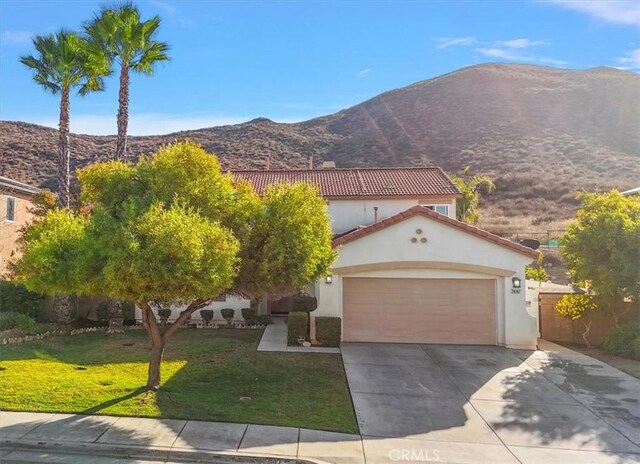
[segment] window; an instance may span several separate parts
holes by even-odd
[[[449,212],[449,205],[423,205],[427,208],[438,213],[443,215],[448,216]]]
[[[15,198],[13,197],[7,197],[6,200],[6,215],[5,217],[7,221],[15,221]]]

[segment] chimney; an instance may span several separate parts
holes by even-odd
[[[321,168],[324,169],[335,169],[336,167],[335,161],[324,161],[322,164]]]
[[[308,169],[311,170],[313,169],[313,155],[310,155],[308,158]]]

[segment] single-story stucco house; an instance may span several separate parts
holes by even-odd
[[[411,168],[368,168],[232,171],[234,178],[248,180],[260,194],[270,185],[287,182],[307,182],[317,185],[322,196],[326,199],[334,234],[334,246],[338,248],[338,256],[330,276],[315,283],[308,291],[318,299],[318,308],[311,313],[313,334],[313,318],[320,316],[337,316],[343,320],[343,341],[364,342],[482,344],[534,349],[537,343],[537,315],[527,310],[525,299],[525,267],[539,255],[536,251],[456,220],[456,200],[460,195],[459,190],[441,169],[436,167]],[[227,301],[217,301],[209,308],[248,307],[248,302],[230,297]],[[267,301],[260,310],[264,313],[271,312]]]

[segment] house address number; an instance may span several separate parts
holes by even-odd
[[[521,289],[513,289],[512,287],[511,292],[513,294],[519,294],[521,293]]]

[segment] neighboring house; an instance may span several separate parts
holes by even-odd
[[[30,212],[33,196],[41,190],[32,186],[1,176],[0,177],[0,278],[6,273],[8,262],[16,258],[17,241],[19,237],[19,232],[22,227],[31,220],[33,216]]]
[[[636,187],[638,188],[631,189],[623,192],[621,192],[623,196],[640,195],[640,187]]]
[[[260,194],[271,184],[303,181],[317,185],[320,194],[326,198],[334,232],[334,244],[340,251],[331,276],[317,282],[308,290],[318,298],[318,307],[310,316],[336,316],[343,319],[343,341],[360,342],[438,343],[479,344],[532,348],[537,345],[537,319],[526,310],[524,281],[525,265],[529,264],[539,255],[535,251],[456,220],[455,202],[461,193],[441,169],[434,167],[413,168],[366,168],[272,171],[232,171],[234,178],[248,180]],[[247,307],[249,302],[232,300],[241,307]],[[215,309],[227,305],[230,303],[216,303]],[[260,309],[269,313],[268,303]]]

